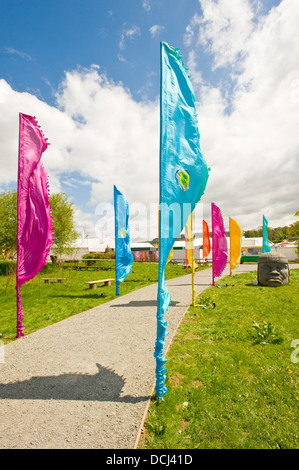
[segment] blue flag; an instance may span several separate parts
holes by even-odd
[[[124,281],[130,272],[133,264],[133,255],[130,246],[130,233],[128,221],[129,221],[129,209],[128,202],[119,190],[114,185],[114,199],[115,221],[115,260],[116,282],[116,295],[119,296],[119,283]]]
[[[263,246],[262,251],[263,253],[268,252],[272,251],[271,250],[268,239],[268,231],[267,233],[268,222],[264,215],[263,216]]]
[[[170,297],[165,284],[165,268],[168,256],[175,241],[185,226],[188,218],[203,194],[208,180],[208,169],[200,149],[199,136],[195,99],[190,81],[178,50],[162,42],[161,47],[161,82],[160,105],[160,184],[159,207],[159,268],[157,306],[157,336],[154,355],[156,359],[156,396],[160,398],[168,392],[164,384],[166,376],[165,359],[163,359],[163,347],[166,334],[167,323],[164,319],[164,315],[170,303]]]

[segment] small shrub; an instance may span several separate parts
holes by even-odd
[[[3,276],[15,274],[16,270],[16,262],[14,261],[1,261],[0,264],[0,275]]]
[[[215,308],[216,304],[215,303],[210,296],[206,295],[207,296],[201,296],[199,300],[199,303],[200,307],[205,308]]]
[[[270,322],[263,321],[261,326],[255,321],[253,321],[253,329],[255,330],[256,334],[256,342],[259,343],[263,344],[270,343],[276,343],[281,342],[281,340],[280,336],[275,333],[274,334],[275,328],[275,326]]]

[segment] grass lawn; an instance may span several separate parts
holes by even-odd
[[[23,322],[25,326],[24,335],[29,334],[39,329],[111,300],[115,298],[115,282],[111,282],[111,286],[103,287],[99,284],[96,290],[91,290],[84,282],[98,279],[115,278],[115,270],[95,271],[76,271],[54,267],[50,262],[34,279],[24,284],[21,288],[21,294],[24,317]],[[1,339],[5,344],[16,339],[16,301],[15,276],[0,275],[0,329]],[[158,282],[158,264],[150,263],[134,262],[131,274],[120,285],[120,296],[153,283]],[[166,279],[186,275],[186,269],[181,265],[166,265]],[[52,283],[46,284],[40,279],[44,277],[61,277],[66,279],[63,283]]]
[[[215,302],[216,308],[190,307],[181,324],[167,354],[167,375],[166,384],[168,391],[163,402],[154,398],[151,402],[145,423],[145,429],[138,448],[160,449],[299,449],[299,390],[298,386],[299,368],[299,356],[290,343],[297,338],[299,348],[299,270],[291,270],[290,284],[277,288],[254,286],[256,272],[224,278],[205,291],[197,300],[202,304]]]

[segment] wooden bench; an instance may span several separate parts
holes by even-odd
[[[88,284],[90,289],[96,289],[98,283],[104,283],[105,286],[111,286],[111,281],[113,281],[116,279],[105,279],[101,280],[98,280],[85,282],[85,284]]]
[[[45,282],[43,283],[56,282],[61,283],[64,279],[65,281],[65,278],[43,278],[41,279]]]

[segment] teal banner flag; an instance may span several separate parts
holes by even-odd
[[[262,251],[263,253],[268,252],[272,251],[271,250],[268,239],[268,234],[267,230],[268,226],[268,222],[264,215],[263,216],[263,246]]]
[[[164,365],[166,361],[163,357],[163,349],[166,333],[167,323],[164,319],[164,314],[167,310],[171,300],[165,282],[165,266],[173,244],[185,226],[188,218],[203,194],[208,180],[208,169],[200,148],[198,125],[194,94],[190,80],[178,51],[162,41],[161,46],[161,82],[160,105],[160,167],[159,222],[159,267],[157,305],[157,336],[154,355],[156,359],[156,396],[163,399],[163,394],[167,394],[167,389],[164,384],[166,377],[166,369]]]
[[[129,207],[126,199],[118,189],[114,185],[114,200],[115,222],[115,261],[116,283],[116,295],[119,296],[119,283],[124,281],[132,269],[133,261],[133,255],[130,246],[129,212]]]

